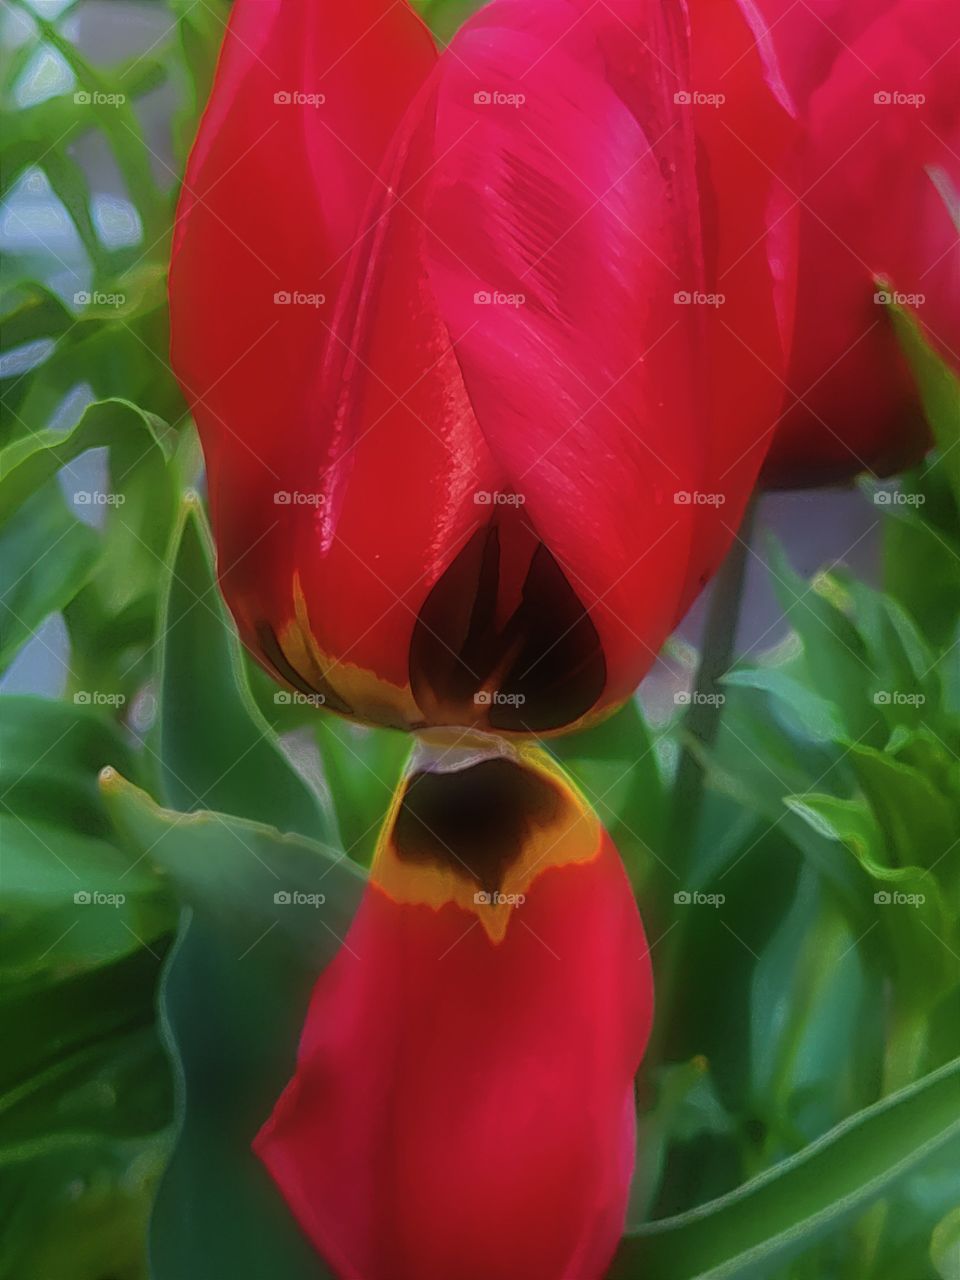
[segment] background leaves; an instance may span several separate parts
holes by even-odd
[[[81,45],[86,0],[42,6],[11,0],[0,28],[1,194],[7,242],[0,284],[0,670],[0,812],[5,858],[0,1017],[6,1051],[0,1072],[1,1280],[180,1280],[186,1274],[304,1278],[321,1273],[248,1146],[290,1073],[310,986],[348,928],[379,825],[410,747],[403,735],[364,729],[291,703],[245,655],[216,588],[197,441],[167,361],[165,278],[177,178],[212,76],[228,6],[216,0],[121,5],[153,25],[144,47],[105,67]],[[938,449],[896,489],[862,486],[882,526],[883,575],[869,585],[839,565],[810,577],[794,568],[794,548],[754,539],[790,627],[787,637],[741,659],[725,680],[720,732],[702,759],[708,789],[684,858],[676,847],[675,773],[686,721],[648,694],[590,731],[550,743],[615,835],[643,907],[661,996],[656,1035],[640,1080],[640,1156],[627,1237],[611,1274],[668,1280],[744,1275],[770,1280],[928,1280],[957,1275],[960,1084],[960,662],[960,393],[906,314],[891,314],[921,386]],[[17,696],[38,647],[56,675],[55,697]],[[474,5],[444,0],[420,5],[444,40]],[[120,108],[75,100],[94,91],[125,96]]]

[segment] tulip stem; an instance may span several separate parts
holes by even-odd
[[[702,754],[716,741],[722,713],[722,699],[710,696],[720,692],[719,683],[732,664],[757,499],[750,498],[737,535],[714,581],[694,688],[697,695],[693,697],[684,722],[684,732],[673,791],[668,838],[670,860],[677,878],[670,881],[671,891],[692,888],[688,883],[703,803],[705,773]],[[665,934],[659,965],[655,963],[658,1016],[655,1023],[651,1060],[660,1060],[674,1010],[673,995],[682,954],[685,918],[680,913]]]
[[[751,498],[745,510],[739,531],[716,577],[706,622],[692,700],[684,721],[684,733],[673,792],[670,839],[673,862],[682,883],[688,869],[703,803],[704,779],[703,754],[715,743],[721,720],[723,699],[721,681],[732,665],[755,511],[755,498]]]

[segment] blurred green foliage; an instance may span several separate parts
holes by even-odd
[[[216,589],[196,439],[167,362],[164,280],[177,176],[207,91],[228,7],[219,0],[155,0],[162,32],[149,49],[114,66],[92,66],[73,38],[83,4],[8,4],[0,64],[4,223],[53,217],[59,249],[27,236],[7,251],[1,280],[0,670],[10,668],[52,615],[62,618],[68,646],[62,697],[2,695],[0,813],[4,842],[0,1187],[0,1280],[182,1280],[187,1274],[305,1280],[319,1269],[248,1146],[290,1071],[310,985],[347,930],[380,822],[410,746],[401,735],[362,729],[283,699],[243,652]],[[717,740],[700,754],[706,789],[687,849],[676,848],[674,778],[679,748],[691,749],[682,717],[653,724],[634,700],[602,726],[552,744],[614,833],[643,906],[661,998],[655,1040],[640,1079],[640,1150],[629,1234],[612,1269],[618,1279],[957,1280],[960,1220],[960,418],[957,383],[923,346],[908,317],[895,315],[939,444],[894,500],[865,485],[884,527],[884,586],[872,589],[839,567],[803,581],[779,547],[759,545],[792,628],[788,639],[728,674]],[[120,177],[128,236],[111,234],[82,159],[95,141]],[[169,89],[176,107],[164,138],[145,128],[143,103]],[[95,522],[79,509],[97,474],[114,499]],[[465,5],[422,6],[445,37]],[[292,891],[324,896],[322,909],[288,903]],[[94,93],[125,95],[119,107],[82,101]]]

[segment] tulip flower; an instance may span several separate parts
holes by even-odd
[[[174,363],[203,440],[222,588],[246,643],[272,674],[342,713],[393,726],[468,725],[510,733],[550,733],[602,713],[629,696],[678,618],[721,560],[757,474],[781,398],[791,301],[788,196],[778,177],[792,137],[790,103],[753,5],[729,0],[611,0],[495,0],[468,20],[442,55],[404,0],[235,0],[211,97],[186,173],[170,273]]]
[[[382,833],[366,895],[340,952],[319,979],[312,998],[294,1076],[255,1145],[310,1240],[340,1278],[365,1280],[599,1280],[621,1238],[635,1147],[634,1077],[652,1021],[650,958],[632,892],[615,849],[596,817],[555,764],[537,748],[483,752],[471,765],[440,773],[445,756],[415,763]]]
[[[960,368],[960,254],[957,243],[958,193],[960,189],[960,19],[955,0],[848,0],[847,4],[761,0],[787,79],[803,117],[802,175],[794,193],[800,204],[799,278],[794,348],[787,380],[791,392],[764,470],[764,480],[772,487],[795,487],[844,481],[862,470],[889,475],[917,461],[930,443],[918,396],[885,306],[891,300],[913,309],[933,347]]]

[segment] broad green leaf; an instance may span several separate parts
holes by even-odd
[[[119,830],[169,874],[188,908],[177,946],[168,963],[162,994],[163,1031],[178,1077],[178,1135],[176,1149],[158,1197],[151,1229],[152,1280],[180,1280],[186,1275],[230,1276],[232,1280],[262,1280],[263,1275],[282,1275],[284,1280],[315,1280],[326,1273],[249,1146],[293,1071],[296,1047],[313,982],[340,946],[362,893],[363,879],[346,856],[245,820],[209,813],[182,815],[159,809],[142,793],[111,774],[103,784]]]
[[[76,694],[73,704],[30,696],[0,695],[0,811],[34,822],[41,821],[70,828],[88,837],[109,838],[113,828],[105,812],[97,783],[98,772],[108,764],[135,778],[139,775],[132,748],[123,734],[98,711],[92,695]]]
[[[272,730],[257,708],[249,689],[238,637],[222,601],[216,581],[210,537],[196,498],[184,502],[168,564],[161,621],[162,651],[160,684],[159,755],[164,799],[181,810],[212,808],[324,839],[328,829],[317,798],[284,755]]]
[[[42,822],[0,814],[0,838],[4,851],[4,902],[5,934],[1,965],[5,981],[43,971],[59,977],[83,968],[106,963],[150,944],[172,927],[175,918],[164,887],[148,863],[137,864],[108,843]]]
[[[642,1280],[653,1275],[659,1280],[770,1280],[786,1263],[850,1221],[948,1144],[960,1155],[960,1061],[956,1061],[856,1114],[798,1153],[720,1199],[673,1218],[651,1223],[624,1239],[609,1275],[609,1280]]]

